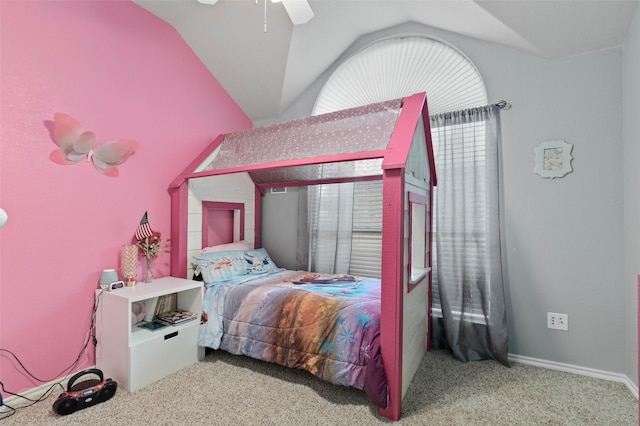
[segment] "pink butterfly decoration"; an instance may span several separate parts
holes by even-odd
[[[54,128],[52,134],[52,140],[60,147],[51,152],[50,159],[57,164],[65,165],[74,164],[83,159],[91,160],[98,171],[110,177],[117,177],[119,173],[117,166],[125,162],[139,147],[139,143],[133,140],[123,139],[108,142],[94,149],[96,138],[94,133],[86,130],[73,118],[63,113],[54,113]]]

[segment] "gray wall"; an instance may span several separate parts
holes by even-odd
[[[269,189],[262,198],[261,211],[261,233],[262,245],[267,251],[276,265],[287,269],[296,270],[296,254],[298,223],[298,188],[287,188],[287,193],[281,193],[271,194]]]
[[[524,56],[518,57],[502,69],[486,67],[485,75],[496,75],[496,79],[488,78],[490,93],[498,92],[513,103],[514,109],[502,114],[503,134],[504,218],[508,275],[507,292],[510,353],[620,373],[624,373],[624,303],[623,266],[621,63],[619,49],[605,52],[552,62]],[[542,179],[532,173],[533,148],[541,141],[561,139],[574,145],[573,173],[561,179]],[[547,311],[569,314],[569,333],[546,329]],[[507,69],[519,78],[503,74]]]
[[[636,292],[630,280],[638,271],[640,243],[628,237],[626,248],[634,258],[624,274],[624,231],[634,227],[632,236],[638,236],[639,205],[633,196],[640,188],[637,173],[629,170],[626,177],[634,179],[634,185],[623,194],[623,81],[622,49],[614,49],[562,60],[549,61],[505,47],[483,42],[415,24],[406,24],[363,38],[355,43],[336,64],[355,51],[380,37],[405,33],[421,33],[445,40],[463,51],[478,68],[485,82],[490,102],[506,99],[514,108],[502,113],[503,207],[505,277],[510,353],[626,375],[637,384]],[[574,144],[573,172],[562,179],[543,179],[534,174],[534,149],[540,142],[559,139]],[[632,64],[625,65],[625,83],[635,88],[633,99],[625,98],[625,108],[633,125],[625,127],[626,148],[632,145],[633,156],[626,158],[627,170],[640,158],[638,147],[638,89],[637,77],[639,70],[637,54],[628,54]],[[333,66],[275,122],[310,115],[317,95]],[[549,311],[569,314],[569,332],[546,329],[546,315]],[[263,210],[265,217],[273,215],[286,224],[290,219],[284,203],[272,203]],[[626,212],[637,223],[623,225],[625,193],[628,202]],[[637,16],[631,42],[638,48]],[[279,248],[284,252],[296,251],[293,247]],[[263,231],[265,245],[270,240]]]

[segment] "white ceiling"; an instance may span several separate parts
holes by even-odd
[[[308,0],[315,15],[306,25],[293,26],[281,3],[267,3],[267,32],[264,32],[265,10],[264,0],[225,0],[220,0],[214,5],[205,5],[193,0],[133,0],[138,4],[174,27],[233,98],[254,122],[277,117],[299,96],[361,36],[408,22],[413,22],[507,46],[549,59],[568,57],[623,45],[637,0]]]

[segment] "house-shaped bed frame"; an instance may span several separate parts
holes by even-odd
[[[381,350],[389,386],[389,405],[379,413],[392,420],[400,419],[403,397],[428,347],[430,330],[431,258],[431,212],[432,190],[436,180],[426,95],[420,93],[404,98],[219,136],[170,185],[172,201],[171,236],[172,241],[171,272],[173,276],[186,278],[190,272],[190,258],[204,246],[245,239],[260,248],[260,198],[266,188],[274,188],[382,179],[383,210],[381,277]],[[229,231],[223,235],[209,224],[229,222]]]

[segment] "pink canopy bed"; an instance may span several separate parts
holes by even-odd
[[[431,243],[431,210],[432,190],[436,180],[430,134],[426,95],[422,93],[404,98],[219,136],[170,185],[172,201],[172,238],[171,271],[173,276],[189,278],[195,266],[206,278],[206,296],[226,305],[220,315],[220,338],[212,344],[207,341],[205,345],[259,358],[268,352],[276,355],[265,360],[307,370],[323,379],[364,389],[368,393],[385,388],[384,401],[375,402],[383,416],[393,420],[399,419],[402,411],[402,399],[428,347],[430,329]],[[382,180],[383,197],[381,279],[347,276],[309,275],[301,271],[285,271],[276,267],[262,247],[260,229],[261,197],[265,189],[361,181]],[[324,310],[329,303],[352,317],[336,319],[342,324],[366,323],[366,329],[353,348],[335,347],[333,337],[314,337],[315,330],[305,329],[297,335],[287,334],[286,339],[298,342],[317,339],[324,343],[322,350],[336,350],[335,356],[346,356],[349,351],[356,359],[342,379],[340,370],[351,360],[336,366],[323,359],[325,352],[311,352],[316,349],[280,348],[283,332],[272,338],[239,335],[247,318],[272,317],[277,309],[264,301],[279,299],[284,307],[296,302],[296,309],[310,317],[290,319],[296,324],[323,323],[326,329],[333,330],[330,321],[334,314]],[[214,333],[216,312],[209,310],[208,333]],[[357,359],[366,339],[367,365]],[[246,307],[259,305],[271,310],[257,314]],[[258,292],[264,298],[258,303],[248,304],[244,298],[255,298]],[[304,359],[292,361],[291,352],[305,353]],[[212,246],[220,248],[205,254],[202,249]],[[259,275],[260,281],[255,281],[252,274]],[[250,246],[237,246],[247,241]]]

